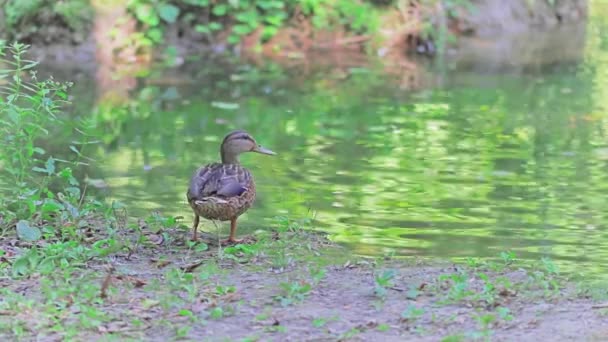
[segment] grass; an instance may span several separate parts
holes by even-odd
[[[464,320],[471,323],[465,338],[489,340],[501,326],[517,319],[519,311],[509,308],[511,297],[546,299],[546,284],[563,283],[563,279],[547,271],[545,263],[540,262],[533,268],[522,270],[516,260],[497,273],[490,270],[497,266],[491,263],[473,268],[463,264],[453,273],[436,272],[426,285],[420,278],[415,289],[399,288],[409,268],[403,269],[399,259],[381,263],[365,262],[354,268],[343,268],[344,260],[330,261],[337,250],[344,253],[342,249],[305,230],[259,233],[256,244],[225,249],[221,254],[213,246],[184,258],[178,255],[187,248],[188,231],[176,221],[176,226],[167,230],[173,237],[172,242],[161,245],[142,245],[133,253],[125,247],[106,254],[82,243],[64,242],[26,248],[3,264],[0,309],[0,329],[5,339],[49,338],[56,336],[80,340],[103,332],[122,338],[144,338],[161,329],[163,338],[190,338],[206,327],[237,324],[244,317],[261,330],[249,331],[244,338],[262,338],[278,334],[295,334],[295,326],[287,320],[300,319],[299,310],[306,312],[333,287],[343,287],[342,270],[368,273],[372,276],[367,299],[371,307],[378,298],[380,289],[384,306],[374,312],[384,323],[369,322],[343,328],[336,334],[334,328],[343,324],[344,315],[331,314],[326,308],[318,317],[307,318],[306,326],[319,331],[322,336],[347,339],[366,334],[389,334],[408,326],[417,335],[433,334],[432,326],[453,326],[442,311],[449,312],[453,306],[471,308],[467,314],[455,316],[451,322]],[[276,252],[293,260],[279,271],[275,262]],[[387,314],[395,305],[402,305],[401,314],[393,319]],[[352,303],[341,301],[338,293],[336,308]],[[366,286],[363,281],[352,285],[357,290]],[[461,335],[444,336],[449,342]],[[14,262],[18,260],[28,260],[23,266]],[[310,250],[315,250],[316,258],[310,258]],[[349,254],[349,260],[358,259]]]

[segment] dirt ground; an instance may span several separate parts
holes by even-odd
[[[210,242],[206,251],[199,251],[203,245],[187,245],[187,233],[181,233],[181,238],[169,241],[149,238],[152,243],[132,253],[118,253],[101,260],[92,260],[67,277],[58,271],[50,275],[35,275],[19,279],[0,278],[5,297],[0,302],[0,336],[1,340],[48,341],[70,340],[223,341],[583,341],[608,341],[608,306],[604,298],[594,298],[586,291],[551,272],[551,267],[523,268],[514,260],[493,263],[473,262],[467,265],[408,259],[363,258],[351,255],[345,250],[316,235],[300,233],[275,233],[254,244],[219,249]]]

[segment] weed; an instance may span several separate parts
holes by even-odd
[[[558,268],[553,261],[547,258],[541,258],[540,265],[536,265],[527,270],[528,279],[525,285],[528,289],[538,289],[542,290],[545,297],[553,297],[559,295],[561,287]]]
[[[313,285],[317,285],[324,278],[326,274],[326,270],[322,268],[318,267],[309,267],[309,270]]]
[[[357,328],[352,328],[342,334],[338,340],[342,341],[343,340],[348,340],[352,339],[356,336],[361,333],[361,330]]]
[[[225,315],[224,310],[223,308],[218,306],[219,307],[214,307],[210,312],[209,314],[211,319],[220,319],[224,317]]]
[[[313,318],[312,325],[316,328],[320,328],[324,327],[327,323],[328,322],[326,319],[322,318],[315,318],[314,320]]]
[[[445,275],[441,275],[438,279],[440,283],[447,284],[448,290],[445,301],[450,302],[458,302],[464,300],[474,293],[469,289],[468,281],[469,279],[469,274],[463,271],[462,272]]]
[[[338,321],[340,317],[336,316],[331,316],[333,317],[326,317],[328,318],[320,317],[316,318],[312,320],[312,325],[316,328],[321,328],[327,325],[329,322],[334,321]]]
[[[280,285],[282,294],[277,296],[274,298],[278,299],[282,306],[286,306],[291,305],[295,303],[303,301],[309,294],[312,288],[311,284],[303,281],[295,281],[290,283],[286,282],[282,282]]]
[[[486,314],[481,314],[474,317],[480,326],[480,330],[473,333],[473,338],[477,339],[482,338],[487,341],[490,341],[491,337],[493,333],[492,326],[496,320],[496,315],[489,313],[484,313]]]
[[[510,321],[514,318],[509,308],[503,307],[498,307],[496,310],[500,318],[505,321]]]
[[[470,258],[470,257],[465,260],[467,267],[474,269],[480,268],[486,265],[486,263],[482,260],[478,258]]]
[[[503,262],[505,266],[510,266],[514,262],[516,258],[516,254],[514,252],[510,251],[504,251],[499,254],[499,255]]]
[[[387,293],[387,289],[393,286],[393,281],[397,274],[396,270],[388,269],[376,274],[374,278],[375,282],[374,292],[376,296],[382,299],[386,297]]]
[[[237,245],[224,248],[223,251],[223,256],[229,259],[231,259],[241,263],[249,262],[253,258],[257,256],[260,245],[258,244],[249,245],[245,244],[237,244]]]
[[[175,329],[175,336],[178,338],[183,338],[187,337],[189,333],[192,328],[191,326],[180,326]]]
[[[421,285],[410,285],[407,291],[406,292],[406,296],[408,299],[415,300],[420,295],[421,291]]]
[[[454,334],[445,337],[441,339],[441,342],[458,342],[465,341],[465,335],[463,334]]]
[[[490,305],[494,303],[496,299],[497,295],[496,287],[493,281],[489,277],[489,276],[484,273],[478,273],[477,276],[482,280],[483,284],[482,292],[477,295],[479,299],[483,300]]]
[[[405,321],[410,321],[414,322],[423,315],[424,315],[425,311],[423,308],[419,308],[415,306],[411,303],[407,308],[407,309],[403,311],[401,315],[401,319]]]
[[[376,328],[377,330],[381,332],[385,332],[389,330],[390,330],[390,326],[387,324],[379,324]]]

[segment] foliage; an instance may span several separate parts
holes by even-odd
[[[213,42],[218,37],[230,44],[238,44],[245,36],[255,33],[261,42],[266,42],[294,20],[299,21],[303,15],[316,29],[344,29],[354,34],[364,34],[376,32],[379,28],[382,13],[391,8],[398,8],[402,11],[410,6],[410,2],[405,0],[386,1],[378,0],[167,0],[128,0],[123,3],[117,2],[104,3],[96,2],[95,6],[124,6],[130,14],[139,23],[139,29],[128,38],[137,47],[148,47],[165,42],[167,27],[178,26],[181,32],[197,32]],[[62,1],[40,0],[6,0],[5,11],[6,23],[9,38],[20,39],[39,34],[41,25],[66,25],[72,32],[74,37],[83,38],[91,25],[94,13],[90,0],[68,0]],[[474,8],[469,0],[422,0],[419,4],[424,9],[418,18],[410,18],[422,22],[421,36],[425,39],[435,39],[439,45],[452,38],[442,23],[437,22],[437,17],[457,19],[463,10],[470,11]],[[122,22],[128,18],[116,18]],[[402,23],[409,26],[413,23]]]
[[[217,32],[225,30],[229,32],[227,42],[231,44],[239,43],[243,37],[259,29],[261,41],[265,41],[274,36],[296,12],[300,12],[310,17],[315,27],[320,28],[328,28],[338,26],[344,27],[356,33],[366,32],[374,29],[378,23],[371,4],[364,1],[338,0],[224,0],[217,1],[200,0],[130,0],[127,6],[143,27],[149,43],[162,43],[164,27],[169,24],[174,24],[179,21],[187,25],[196,31],[211,37]]]
[[[16,219],[29,220],[38,214],[38,219],[77,219],[80,215],[76,207],[81,207],[82,194],[70,167],[80,164],[81,149],[79,140],[74,139],[73,144],[65,147],[77,155],[76,162],[55,158],[47,153],[38,143],[53,132],[53,128],[65,126],[78,130],[78,125],[60,116],[60,110],[67,102],[67,90],[72,84],[57,82],[52,79],[42,81],[38,79],[36,73],[33,69],[37,63],[24,59],[27,46],[17,43],[0,51],[4,62],[10,68],[0,70],[0,76],[9,83],[1,87],[0,108],[1,119],[0,140],[4,147],[0,157],[1,173],[6,183],[2,184],[0,204],[6,222],[12,222]],[[26,221],[20,221],[21,233],[28,230]],[[62,191],[53,191],[59,187]]]
[[[53,22],[48,22],[41,19],[55,18],[67,25],[69,29],[75,32],[83,31],[91,22],[93,15],[89,0],[75,0],[63,1],[41,0],[6,0],[4,7],[4,12],[7,29],[13,38],[19,38],[24,37],[30,34],[34,34],[46,24],[56,24]]]
[[[381,274],[379,271],[374,277],[375,281],[374,294],[381,299],[385,299],[387,295],[388,288],[392,287],[394,279],[397,274],[395,270],[392,269],[382,270]]]

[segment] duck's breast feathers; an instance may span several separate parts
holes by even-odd
[[[191,180],[187,195],[188,201],[199,200],[209,197],[215,196],[224,198],[228,198],[240,195],[251,187],[252,179],[251,173],[245,168],[237,164],[227,164],[213,163],[200,168],[196,171]]]

